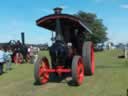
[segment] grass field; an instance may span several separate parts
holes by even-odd
[[[1,76],[0,77],[0,96],[127,96],[126,93],[126,91],[128,87],[128,60],[124,59],[118,59],[118,56],[121,55],[121,51],[114,50],[114,51],[97,52],[95,53],[96,67],[95,74],[96,75],[92,76],[85,77],[83,85],[82,85],[78,87],[70,86],[68,85],[66,80],[60,83],[50,82],[45,85],[40,86],[34,85],[34,77],[33,79],[34,66],[31,64],[14,65],[14,63],[12,67],[14,68],[12,70],[7,72]],[[47,52],[43,52],[40,54],[47,55],[48,55]]]

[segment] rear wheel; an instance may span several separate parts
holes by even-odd
[[[84,68],[83,61],[81,56],[74,56],[72,62],[72,79],[76,86],[77,84],[77,86],[81,85],[84,79]]]
[[[83,59],[85,71],[85,75],[93,75],[95,70],[95,66],[94,57],[94,50],[93,43],[89,41],[88,42],[84,42],[82,52]]]
[[[48,82],[49,78],[49,72],[46,72],[44,71],[50,68],[49,65],[48,59],[45,57],[39,57],[36,62],[35,65],[34,71],[34,75],[36,83],[40,84],[44,84]]]
[[[13,60],[15,64],[19,64],[23,63],[23,57],[22,53],[18,52],[16,53],[15,54],[13,58]]]

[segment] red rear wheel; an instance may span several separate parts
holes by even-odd
[[[94,48],[92,44],[91,49],[91,70],[93,75],[95,71],[95,63],[94,60],[95,62],[94,55]]]
[[[81,85],[84,79],[84,66],[83,62],[82,57],[78,56],[74,56],[72,63],[72,77],[73,81],[77,84],[75,85],[79,85],[77,86]]]
[[[35,79],[37,83],[44,84],[48,82],[49,78],[49,72],[44,71],[48,69],[49,69],[49,63],[47,58],[45,57],[41,58],[38,58],[37,62],[35,64]]]
[[[23,61],[23,55],[21,53],[18,52],[14,55],[13,60],[16,65],[17,64],[21,64]]]
[[[82,52],[83,59],[85,71],[86,76],[87,75],[93,75],[95,70],[95,66],[94,53],[94,47],[92,42],[88,41],[89,42],[84,42]]]

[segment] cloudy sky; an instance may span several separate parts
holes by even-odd
[[[1,0],[0,3],[0,42],[7,42],[10,40],[16,40],[20,39],[20,34],[21,32],[25,32],[26,40],[27,43],[37,43],[35,44],[44,43],[50,43],[51,34],[52,33],[47,30],[44,29],[37,26],[36,25],[35,20],[36,20],[41,17],[47,15],[51,13],[53,13],[52,9],[59,6],[59,7],[63,7],[64,10],[62,11],[65,13],[73,14],[79,11],[80,10],[87,12],[96,13],[98,17],[99,18],[103,19],[103,21],[104,25],[109,29],[107,30],[109,39],[115,43],[121,42],[125,43],[128,42],[128,0]]]

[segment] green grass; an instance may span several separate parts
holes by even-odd
[[[34,83],[33,73],[34,71],[34,66],[31,64],[13,65],[13,70],[7,72],[1,76],[0,77],[0,96],[126,96],[126,91],[128,87],[128,60],[124,59],[118,59],[117,57],[122,54],[121,51],[117,50],[113,50],[115,51],[108,51],[100,52],[96,52],[95,57],[96,62],[96,66],[95,75],[93,76],[86,76],[82,85],[78,87],[70,86],[65,82],[67,81],[59,82],[61,83],[50,82],[45,85],[39,86],[35,86]],[[47,52],[43,52],[40,54],[47,55],[49,54]]]

